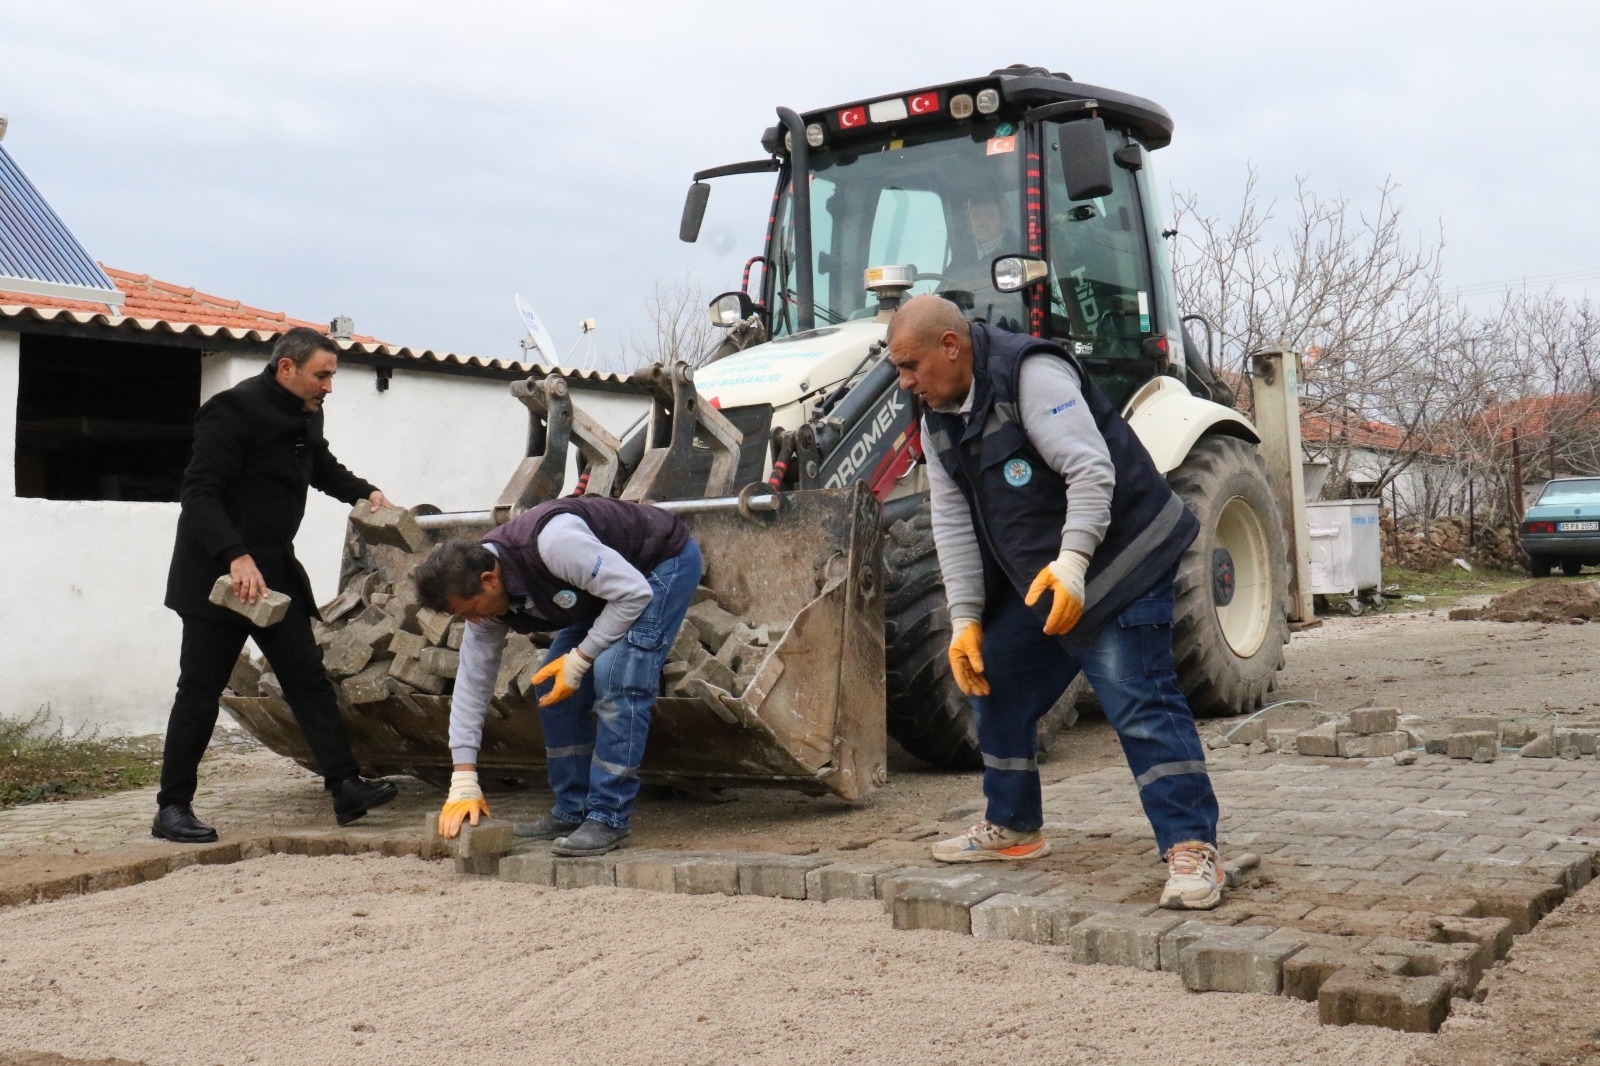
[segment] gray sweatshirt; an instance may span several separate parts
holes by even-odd
[[[555,516],[541,530],[536,543],[539,555],[551,573],[573,588],[584,590],[607,603],[577,648],[592,661],[622,637],[654,599],[649,580],[618,553],[600,542],[580,516],[568,513]],[[466,626],[451,703],[449,739],[454,763],[476,763],[484,722],[498,676],[509,627],[501,617],[472,622]],[[533,613],[532,601],[526,599],[512,608]],[[498,556],[500,549],[491,543],[484,545]]]
[[[1025,433],[1031,445],[1067,485],[1066,513],[1061,546],[1092,557],[1108,528],[1115,473],[1106,444],[1084,400],[1075,372],[1061,360],[1044,354],[1025,357],[1020,370],[1020,412]],[[967,500],[936,457],[930,456],[926,465],[930,488],[933,536],[945,586],[950,617],[981,620],[985,604],[982,557]],[[971,388],[959,409],[965,420],[970,414],[973,397]]]

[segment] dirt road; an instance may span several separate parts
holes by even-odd
[[[0,1052],[48,1052],[149,1062],[430,1061],[432,1052],[484,1062],[594,1056],[595,1017],[611,1041],[605,1061],[731,1062],[807,1058],[829,1061],[1289,1062],[1578,1062],[1597,1055],[1593,1019],[1600,1010],[1600,888],[1587,888],[1517,946],[1482,1005],[1458,1011],[1438,1037],[1402,1037],[1375,1029],[1320,1029],[1310,1008],[1278,998],[1184,994],[1170,975],[1067,965],[1049,948],[891,931],[877,906],[643,896],[621,890],[548,893],[525,886],[461,882],[445,867],[404,860],[273,858],[226,868],[186,870],[149,885],[0,913]],[[1596,626],[1450,622],[1428,613],[1332,620],[1294,638],[1278,696],[1313,700],[1335,711],[1375,701],[1437,721],[1468,710],[1585,720],[1600,710],[1590,674],[1600,643]],[[864,860],[921,859],[929,840],[976,811],[977,776],[931,772],[901,757],[888,787],[859,809],[831,800],[747,791],[725,805],[649,796],[640,807],[635,846],[790,852],[850,849]],[[169,851],[147,838],[151,794],[130,794],[0,812],[0,884],[95,867],[113,856]],[[270,753],[244,747],[207,758],[199,807],[233,836],[332,823],[314,778]],[[1043,769],[1047,785],[1122,764],[1114,735],[1093,719],[1074,731]],[[440,800],[437,792],[407,781],[400,801],[370,819],[409,832]],[[540,811],[548,797],[529,792],[492,797],[497,815],[519,817]],[[176,1036],[189,999],[204,1000],[201,1023]]]

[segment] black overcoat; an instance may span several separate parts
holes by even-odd
[[[323,412],[305,412],[301,399],[278,384],[271,369],[214,396],[196,414],[193,457],[185,473],[175,547],[169,571],[165,605],[185,617],[238,621],[240,616],[209,603],[208,596],[215,581],[235,558],[249,553],[271,589],[289,594],[315,618],[316,610],[308,578],[294,554],[293,541],[304,514],[308,486],[352,505],[377,489],[348,470],[333,456],[323,435]]]

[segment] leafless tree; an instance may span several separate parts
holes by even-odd
[[[630,371],[658,362],[686,362],[695,368],[705,364],[721,339],[718,330],[711,324],[707,310],[708,300],[702,288],[686,276],[671,280],[657,279],[645,304],[652,331],[646,337],[632,336],[623,345],[622,362]]]
[[[1407,230],[1392,180],[1379,187],[1374,202],[1362,208],[1343,196],[1324,197],[1298,178],[1291,217],[1279,222],[1275,202],[1262,202],[1257,172],[1250,170],[1237,206],[1225,216],[1204,213],[1194,194],[1178,195],[1179,238],[1175,249],[1180,300],[1186,310],[1202,313],[1218,329],[1225,368],[1246,375],[1248,354],[1269,342],[1282,342],[1304,354],[1303,412],[1319,426],[1318,450],[1330,463],[1330,482],[1343,493],[1358,481],[1368,493],[1380,492],[1420,458],[1433,452],[1437,416],[1449,403],[1450,380],[1436,373],[1439,354],[1456,347],[1469,318],[1441,287],[1443,236],[1414,236]],[[1374,424],[1383,426],[1383,448],[1359,446],[1375,437]],[[1367,468],[1355,468],[1357,454],[1367,459]]]

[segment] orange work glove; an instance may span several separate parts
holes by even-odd
[[[550,692],[539,700],[539,706],[546,707],[566,699],[575,693],[592,665],[592,660],[575,648],[558,658],[548,662],[530,679],[536,685],[553,678],[553,686]]]
[[[1043,630],[1046,635],[1062,635],[1069,632],[1081,618],[1085,593],[1084,578],[1090,558],[1078,551],[1068,549],[1061,552],[1057,559],[1040,570],[1030,587],[1025,599],[1026,606],[1034,606],[1045,592],[1051,592],[1053,597],[1049,615]]]
[[[984,674],[984,665],[982,655],[982,628],[977,620],[963,618],[952,619],[953,638],[948,654],[953,676],[962,692],[969,696],[987,696],[991,691]]]
[[[472,826],[478,826],[480,817],[488,817],[490,812],[480,787],[476,771],[455,770],[453,774],[449,795],[439,816],[438,831],[440,836],[451,839],[457,836],[464,821],[470,819]]]

